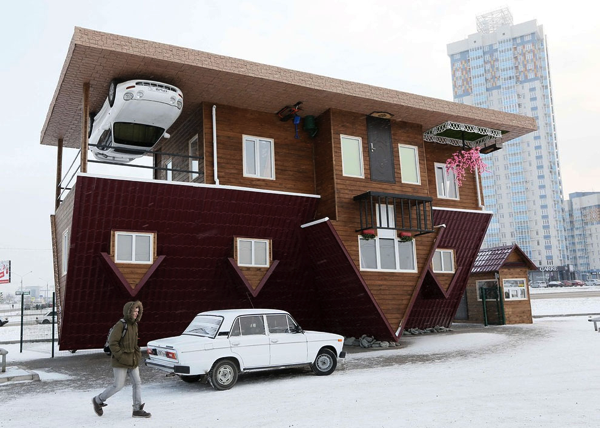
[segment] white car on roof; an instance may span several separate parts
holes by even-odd
[[[96,159],[114,163],[128,163],[150,151],[161,138],[169,138],[168,129],[178,118],[183,108],[183,95],[180,89],[172,85],[149,80],[138,79],[119,83],[116,79],[110,82],[108,95],[101,110],[96,114],[90,112],[89,131],[89,146]]]
[[[345,357],[343,346],[343,336],[330,333],[303,330],[296,322],[289,313],[281,310],[260,309],[222,310],[199,313],[180,336],[154,340],[147,344],[148,358],[145,362],[147,366],[178,375],[184,381],[193,382],[206,378],[216,390],[225,390],[234,386],[237,381],[239,373],[253,371],[284,368],[298,366],[309,366],[316,375],[329,375],[335,370],[339,359]]]

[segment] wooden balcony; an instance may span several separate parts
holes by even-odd
[[[360,222],[360,228],[356,229],[356,232],[362,232],[369,229],[383,229],[412,232],[416,236],[433,232],[433,215],[432,198],[428,197],[377,192],[370,191],[356,196],[353,199],[359,203]]]

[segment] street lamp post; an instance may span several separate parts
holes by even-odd
[[[33,272],[31,271],[23,275],[20,275],[14,272],[12,272],[21,278],[20,284],[21,288],[20,292],[21,296],[21,323],[20,342],[20,351],[22,354],[23,346],[23,337],[24,315],[24,303],[23,282],[23,278],[29,274]]]
[[[40,280],[46,281],[46,291],[45,298],[45,302],[46,304],[48,299],[49,285],[49,280],[48,280],[44,278],[39,277]]]
[[[30,274],[34,271],[29,271],[29,272],[23,275],[17,274],[19,273],[14,272],[12,273],[20,277],[20,290],[22,293],[23,289],[23,278],[29,274]]]

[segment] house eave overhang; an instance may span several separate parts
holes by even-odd
[[[426,130],[449,121],[507,131],[505,138],[512,139],[537,130],[534,118],[470,106],[394,90],[286,69],[175,46],[127,37],[76,27],[41,134],[41,144],[56,145],[61,138],[65,147],[79,148],[81,143],[81,124],[83,103],[82,90],[84,83],[90,83],[89,111],[98,111],[104,102],[111,79],[147,78],[172,84],[180,88],[184,95],[184,108],[177,123],[182,123],[204,102],[231,106],[274,114],[285,105],[303,101],[302,115],[319,115],[331,108],[368,115],[375,110],[389,112],[395,120],[419,124]]]

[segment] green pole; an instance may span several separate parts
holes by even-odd
[[[502,294],[500,296],[501,317],[501,325],[505,325],[506,324],[504,308],[504,294],[502,291]]]
[[[52,319],[52,338],[51,347],[52,345],[51,357],[54,358],[54,353],[55,333],[55,318],[58,318],[53,316]],[[55,302],[55,292],[53,292],[53,297],[52,310],[55,314],[56,313]]]
[[[504,324],[502,320],[503,318],[503,310],[501,313],[501,301],[503,297],[500,292],[500,289],[498,283],[496,291],[497,292],[496,301],[496,305],[498,317],[498,322],[499,326]]]
[[[21,319],[20,338],[20,353],[22,353],[23,347],[23,335],[24,329],[23,331],[24,315],[24,296],[25,295],[21,294]]]
[[[484,326],[488,326],[487,310],[486,299],[486,293],[487,289],[483,287],[481,289],[482,296],[481,294],[482,300],[483,310]]]

